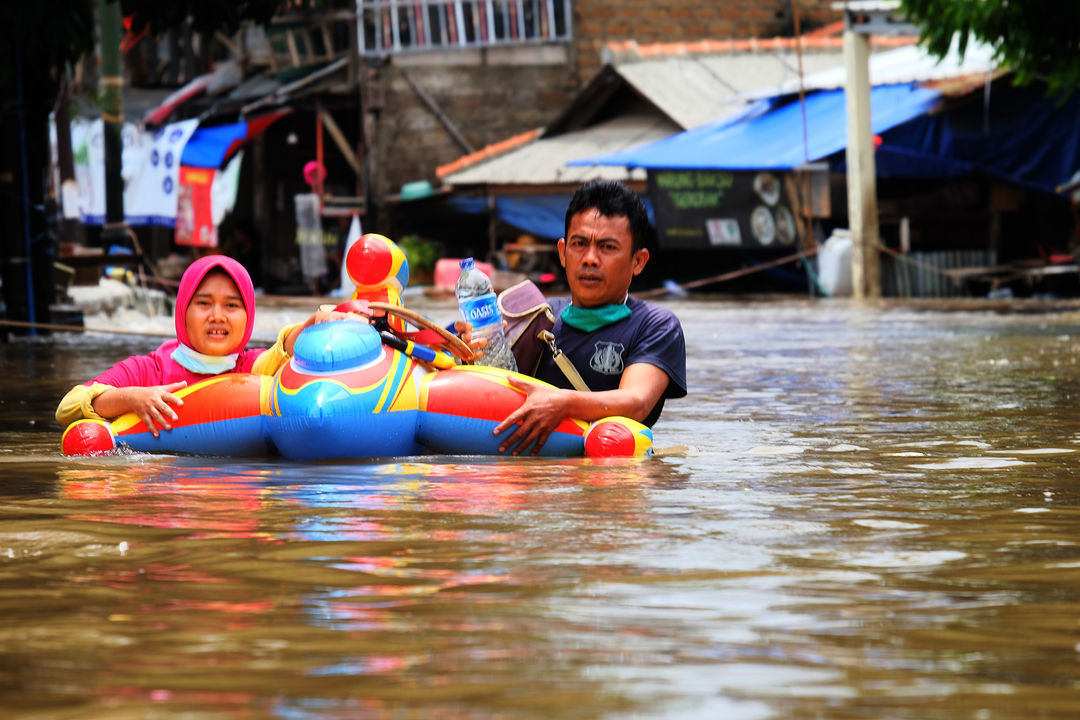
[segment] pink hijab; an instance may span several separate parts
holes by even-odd
[[[182,344],[191,347],[186,327],[186,315],[188,306],[196,290],[208,272],[216,268],[223,270],[234,282],[240,294],[247,313],[247,321],[243,337],[238,346],[232,349],[230,353],[239,352],[247,345],[253,331],[255,314],[255,300],[253,284],[247,270],[237,261],[229,257],[221,255],[210,255],[197,260],[190,265],[182,276],[175,305],[175,326],[177,338]]]

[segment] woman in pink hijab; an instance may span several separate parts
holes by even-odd
[[[197,260],[188,267],[181,280],[175,306],[176,340],[166,342],[148,355],[128,357],[92,380],[69,391],[61,401],[56,414],[57,421],[65,427],[79,418],[111,419],[133,411],[157,437],[159,427],[168,430],[177,417],[173,407],[184,404],[174,393],[182,388],[215,375],[232,372],[273,374],[288,357],[285,347],[290,348],[300,330],[318,319],[314,316],[302,325],[290,326],[282,330],[277,343],[270,349],[244,349],[254,328],[255,298],[250,276],[241,264],[228,256],[212,255]]]

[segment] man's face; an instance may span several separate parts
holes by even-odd
[[[642,271],[649,257],[648,249],[633,250],[629,221],[626,216],[607,217],[592,207],[572,216],[567,237],[558,241],[559,260],[566,271],[573,302],[576,306],[588,308],[623,303],[633,277]]]

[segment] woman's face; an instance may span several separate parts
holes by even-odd
[[[201,281],[190,301],[185,316],[185,324],[189,340],[193,349],[206,355],[223,356],[240,350],[239,344],[245,333],[248,313],[234,281],[226,273],[210,271]]]

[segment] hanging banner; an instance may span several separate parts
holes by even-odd
[[[296,239],[302,275],[309,281],[319,279],[327,274],[326,257],[326,239],[321,226],[321,199],[319,195],[311,193],[293,195],[296,215]]]
[[[145,148],[141,164],[136,167],[131,179],[125,183],[125,215],[130,225],[161,225],[169,228],[175,222],[181,152],[197,127],[198,119],[192,119],[165,126],[151,133],[141,133]]]
[[[197,128],[198,120],[193,119],[167,125],[155,131],[141,131],[133,123],[125,123],[122,132],[122,178],[124,182],[123,202],[126,222],[130,225],[151,225],[174,227],[179,187],[180,156],[185,145]],[[75,178],[78,188],[78,215],[81,223],[91,225],[103,225],[105,214],[104,122],[98,119],[93,121],[75,120],[71,122],[71,138],[74,157]]]
[[[227,215],[232,212],[235,207],[239,186],[240,172],[244,154],[241,150],[228,162],[224,168],[216,173],[213,180],[211,190],[211,218],[215,227],[219,227]]]

